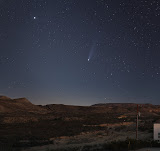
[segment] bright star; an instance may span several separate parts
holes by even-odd
[[[36,19],[35,15],[34,18],[33,16],[34,20]]]

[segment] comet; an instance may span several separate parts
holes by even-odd
[[[89,51],[88,61],[89,63],[90,59],[94,56],[94,53],[96,49],[96,44],[95,41],[92,45],[90,52]]]

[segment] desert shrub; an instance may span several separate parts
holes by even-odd
[[[150,145],[153,147],[160,147],[160,145],[159,141],[153,141],[155,140],[151,141],[150,140]]]
[[[111,145],[111,150],[114,151],[127,151],[128,147],[128,146],[127,142],[123,141],[124,142],[120,141],[116,141],[118,142],[112,142]]]
[[[121,132],[120,131],[127,129],[127,126],[126,125],[122,125],[117,127],[116,126],[115,131]]]
[[[114,141],[110,143],[104,144],[103,143],[103,147],[105,150],[118,151],[125,151],[138,149],[146,147],[151,147],[151,144],[149,141],[145,141],[132,139],[126,139],[126,141]],[[157,147],[159,147],[160,145],[160,144],[156,143],[158,142],[153,142],[155,143],[152,143],[152,146]]]
[[[13,145],[12,143],[8,143],[4,144],[0,143],[0,150],[3,151],[12,151]]]

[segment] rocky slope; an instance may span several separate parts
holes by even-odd
[[[25,112],[45,114],[48,112],[47,109],[44,109],[38,106],[33,104],[25,98],[12,99],[5,96],[0,96],[0,113],[16,113]]]

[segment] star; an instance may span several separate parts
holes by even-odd
[[[1,20],[0,33],[1,50],[0,59],[0,67],[2,72],[0,80],[0,89],[11,95],[22,95],[17,90],[25,87],[29,87],[27,93],[24,88],[22,93],[26,96],[32,97],[32,91],[38,90],[40,95],[44,95],[49,92],[49,96],[55,98],[52,100],[57,100],[58,96],[63,96],[59,103],[64,103],[68,104],[67,100],[70,100],[70,96],[76,95],[75,104],[83,103],[78,100],[87,99],[92,105],[94,100],[100,96],[104,99],[108,94],[117,97],[117,101],[121,101],[120,95],[125,96],[127,102],[127,97],[131,95],[139,96],[145,94],[155,97],[155,100],[159,100],[160,96],[157,90],[160,88],[158,84],[160,80],[160,62],[159,58],[160,38],[159,33],[160,29],[158,17],[160,17],[160,4],[155,0],[149,2],[146,0],[135,0],[132,4],[128,1],[122,1],[118,3],[114,1],[97,0],[87,1],[85,6],[81,1],[64,1],[30,0],[26,1],[22,0],[23,7],[21,8],[18,1],[14,1],[11,7],[9,2],[5,2],[5,6],[0,13]],[[93,95],[90,97],[91,91],[93,91]],[[53,88],[54,94],[50,93]],[[21,77],[17,76],[21,72]],[[44,92],[42,87],[47,90]],[[8,10],[4,11],[5,7]],[[28,81],[33,81],[32,84]],[[59,92],[54,91],[59,89]]]

